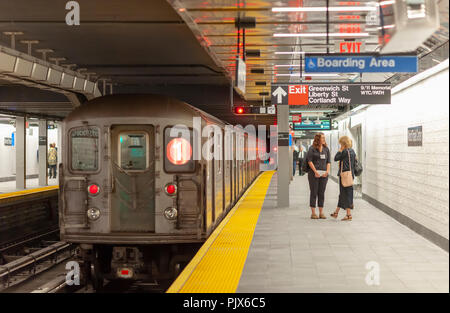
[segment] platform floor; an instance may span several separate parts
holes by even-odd
[[[0,194],[14,192],[24,190],[22,189],[17,189],[16,186],[16,181],[14,180],[15,181],[0,182]],[[27,179],[27,183],[26,181],[27,186],[26,190],[31,189],[39,188],[40,187],[45,187],[43,186],[39,186],[39,182],[38,178],[34,178],[30,179]],[[58,185],[58,178],[54,179],[49,178],[48,181],[48,186],[51,186]]]
[[[404,292],[449,292],[449,254],[365,201],[361,199],[355,199],[355,208],[353,212],[353,221],[346,222],[339,220],[346,214],[342,210],[337,221],[329,216],[337,204],[338,184],[329,179],[326,191],[325,210],[327,220],[310,220],[309,193],[307,176],[296,176],[290,187],[290,208],[276,208],[276,173],[272,178],[257,224],[238,287],[236,292]],[[379,285],[368,285],[365,280],[369,272],[365,264],[372,261],[379,263]]]

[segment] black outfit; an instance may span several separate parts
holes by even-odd
[[[302,168],[303,164],[305,160],[304,161],[304,156],[305,152],[304,151],[300,151],[299,154],[298,165],[299,163],[299,176],[303,176],[304,172],[303,174]]]
[[[343,172],[350,170],[350,161],[351,163],[351,167],[353,179],[354,179],[355,175],[354,173],[356,154],[354,150],[350,148],[351,149],[346,149],[341,152],[337,152],[335,157],[335,161],[339,161],[339,169],[338,173],[340,190],[339,198],[337,207],[344,209],[349,209],[347,208],[353,209],[353,186],[346,187],[342,186],[340,177],[341,169],[341,162],[342,164],[342,168]],[[348,158],[350,153],[350,159]]]
[[[295,175],[296,167],[298,160],[298,158],[299,152],[294,149],[293,154],[293,175]]]
[[[308,178],[310,189],[310,207],[316,208],[316,199],[318,207],[323,207],[324,203],[324,197],[326,186],[328,180],[328,176],[316,178],[314,173],[311,169],[308,173]],[[330,150],[326,147],[322,147],[322,152],[311,146],[308,151],[306,158],[306,162],[312,162],[317,170],[327,170],[327,164],[330,163]]]

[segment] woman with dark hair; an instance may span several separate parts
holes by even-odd
[[[330,152],[325,141],[325,137],[323,133],[316,133],[312,146],[310,147],[306,156],[306,161],[310,168],[308,174],[308,178],[310,189],[310,205],[312,214],[310,219],[326,218],[323,213],[324,199],[326,186],[330,169]],[[319,217],[315,214],[316,202],[319,209]]]

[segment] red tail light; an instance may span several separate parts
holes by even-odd
[[[167,145],[167,157],[170,162],[175,165],[183,165],[190,161],[192,154],[192,148],[190,143],[186,139],[182,138],[173,138]]]
[[[92,184],[88,186],[88,191],[90,195],[97,195],[100,191],[100,189],[98,185],[96,184]]]
[[[170,183],[165,186],[165,191],[167,195],[175,195],[177,191],[177,186],[174,184]]]

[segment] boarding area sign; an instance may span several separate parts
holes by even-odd
[[[301,84],[272,84],[272,104],[281,105],[308,105],[313,104],[336,105],[380,104],[391,104],[391,87],[390,83],[317,83]]]
[[[418,61],[417,56],[307,56],[305,58],[305,73],[356,73],[385,72],[408,73],[414,73],[418,71]]]

